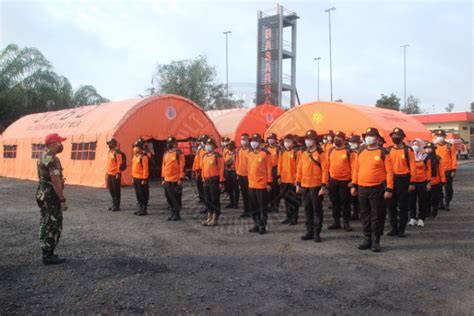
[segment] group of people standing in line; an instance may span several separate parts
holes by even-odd
[[[361,220],[364,238],[358,248],[380,251],[380,238],[383,234],[387,210],[391,228],[387,235],[405,237],[406,225],[424,227],[426,217],[436,217],[439,209],[449,211],[453,193],[453,182],[457,164],[455,147],[447,141],[445,132],[441,130],[435,132],[435,142],[418,139],[407,142],[405,132],[400,128],[394,128],[390,135],[393,144],[389,146],[376,128],[368,128],[364,134],[347,136],[343,131],[330,131],[322,136],[310,129],[302,136],[286,134],[279,141],[276,134],[271,134],[265,139],[258,133],[241,135],[239,147],[227,137],[222,138],[220,150],[215,140],[206,135],[199,136],[192,171],[196,181],[199,200],[205,205],[200,212],[207,215],[201,225],[210,227],[218,225],[221,212],[221,192],[228,194],[229,204],[225,207],[238,209],[240,195],[243,203],[242,218],[251,217],[254,225],[248,232],[263,234],[267,232],[268,212],[278,212],[280,201],[284,201],[286,217],[282,224],[296,225],[298,221],[300,206],[304,208],[306,232],[300,239],[320,242],[323,219],[323,200],[327,195],[331,203],[333,221],[327,228],[351,231],[351,220]],[[162,161],[161,176],[167,202],[171,213],[168,220],[177,221],[181,219],[182,199],[182,184],[185,179],[184,155],[178,147],[178,141],[173,137],[169,137]],[[146,152],[146,143],[140,138],[134,145],[134,155],[132,161],[132,176],[139,207],[135,214],[140,216],[147,215],[149,194],[148,179],[149,158]],[[110,210],[120,210],[120,175],[124,157],[117,148],[117,141],[113,139],[108,142],[110,149],[108,163],[107,181],[114,203]]]

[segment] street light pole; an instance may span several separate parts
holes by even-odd
[[[405,108],[407,104],[406,89],[406,48],[410,46],[407,44],[400,46],[403,48],[404,52],[404,104]]]
[[[225,35],[226,39],[226,95],[228,101],[229,99],[229,92],[228,75],[228,34],[232,32],[230,31],[226,31],[222,33]]]
[[[332,74],[332,54],[331,31],[331,11],[335,10],[337,8],[332,7],[332,8],[327,9],[324,11],[328,13],[329,21],[329,41],[330,67],[330,91],[331,101],[333,101],[333,93]]]
[[[320,63],[321,57],[317,57],[313,59],[317,61],[317,98],[319,102],[320,100]]]

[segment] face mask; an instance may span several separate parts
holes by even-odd
[[[418,145],[413,145],[412,147],[415,152],[418,152],[420,148]]]
[[[426,147],[425,152],[429,154],[433,152],[433,149],[431,148],[427,148]]]
[[[241,140],[240,142],[241,146],[247,146],[248,145],[248,141],[246,140]]]
[[[308,148],[312,147],[314,145],[314,141],[310,139],[306,139],[305,142],[305,146]]]
[[[134,147],[133,150],[133,152],[134,154],[138,154],[140,150],[139,149],[138,147]]]
[[[213,148],[213,146],[211,145],[205,145],[205,151],[209,153],[210,152],[212,152]]]
[[[437,136],[436,139],[438,143],[440,143],[444,141],[446,139],[442,136]]]
[[[323,139],[323,143],[326,144],[328,143],[328,140],[327,139]]]
[[[268,139],[268,144],[273,146],[274,144],[275,146],[276,140],[272,139]]]
[[[375,144],[376,140],[376,137],[372,136],[368,136],[366,137],[365,138],[365,142],[367,145],[371,145]]]
[[[58,155],[59,153],[63,152],[64,147],[63,146],[62,144],[59,144],[57,150]]]
[[[253,141],[252,140],[251,145],[252,149],[257,149],[259,146],[259,142]]]
[[[354,150],[358,148],[357,144],[353,143],[350,143],[350,147],[353,151]]]
[[[393,143],[399,145],[397,144],[401,144],[402,140],[402,138],[400,137],[392,137],[392,139]]]
[[[343,145],[343,141],[338,139],[337,138],[334,142],[335,145],[338,146],[342,146]]]
[[[287,149],[291,149],[292,145],[293,145],[292,142],[284,142],[284,147]]]
[[[328,142],[330,142],[334,139],[331,137],[329,137],[327,138]]]
[[[170,143],[171,144],[167,144],[167,148],[169,149],[173,149],[174,148],[174,144]]]
[[[226,142],[221,142],[221,146],[224,147],[225,147],[229,144]]]

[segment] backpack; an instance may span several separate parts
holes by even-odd
[[[122,161],[121,165],[119,166],[119,170],[122,172],[126,170],[127,168],[127,159],[125,153],[122,152],[118,150],[115,153],[114,158],[117,163],[117,154],[120,155],[121,155]]]
[[[405,157],[408,170],[410,170],[409,150],[413,150],[411,148],[404,144],[403,145],[404,155]],[[389,155],[394,146],[392,145],[390,145],[386,150]]]

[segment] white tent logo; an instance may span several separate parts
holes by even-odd
[[[268,122],[272,122],[273,121],[273,117],[272,113],[268,113],[266,116],[267,123]]]
[[[177,112],[175,108],[171,105],[170,104],[167,108],[166,113],[166,118],[167,116],[168,120],[172,120],[176,118],[177,114]]]

